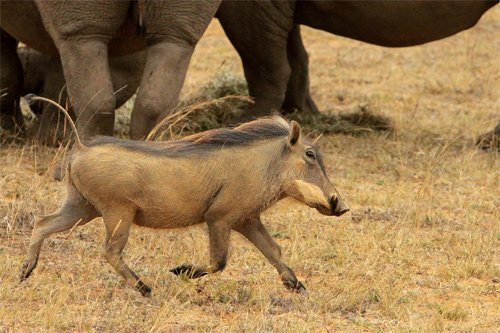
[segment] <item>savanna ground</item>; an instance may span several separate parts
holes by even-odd
[[[274,269],[257,250],[238,235],[233,234],[228,266],[223,273],[186,282],[167,271],[183,262],[204,263],[208,256],[206,230],[202,227],[170,231],[157,231],[134,227],[126,250],[126,260],[154,289],[152,298],[144,298],[127,286],[101,256],[103,225],[99,220],[65,234],[52,235],[46,242],[37,269],[27,282],[18,284],[18,270],[24,256],[34,216],[54,212],[63,197],[64,185],[52,180],[51,174],[58,162],[58,151],[27,142],[5,141],[1,145],[0,186],[0,331],[9,331],[220,332],[498,332],[500,325],[500,159],[498,153],[478,150],[473,145],[475,136],[492,128],[499,117],[500,80],[500,9],[496,8],[485,15],[477,27],[445,40],[407,49],[390,49],[367,45],[310,29],[303,30],[306,47],[310,53],[312,94],[321,109],[348,112],[362,105],[392,120],[394,130],[390,133],[366,133],[362,135],[324,135],[320,142],[330,177],[353,210],[340,218],[330,218],[290,201],[280,203],[265,213],[264,222],[282,248],[285,259],[308,288],[305,295],[289,293],[282,285]],[[221,70],[242,74],[239,59],[215,21],[197,47],[184,90],[184,97],[194,93]]]

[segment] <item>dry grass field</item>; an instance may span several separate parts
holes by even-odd
[[[303,30],[306,47],[310,53],[312,94],[321,109],[348,112],[362,105],[392,120],[395,129],[392,133],[360,135],[326,135],[320,140],[330,177],[353,210],[340,218],[326,217],[293,201],[281,202],[266,212],[263,221],[282,248],[285,260],[295,271],[307,288],[307,294],[292,294],[284,288],[274,269],[255,248],[238,235],[233,234],[228,265],[224,272],[192,281],[185,281],[168,272],[169,268],[185,262],[204,263],[208,256],[208,242],[204,226],[165,232],[134,227],[125,252],[126,260],[154,289],[150,299],[127,287],[101,255],[104,232],[100,219],[66,234],[52,235],[46,242],[37,268],[30,279],[18,284],[18,271],[24,257],[34,217],[55,211],[63,196],[65,184],[53,181],[51,175],[63,151],[26,142],[3,140],[0,156],[0,332],[109,332],[500,332],[500,157],[498,153],[478,150],[473,145],[475,136],[492,128],[500,117],[500,11],[498,7],[485,15],[475,28],[445,40],[407,49],[391,49],[372,46],[310,29]],[[198,46],[192,62],[183,94],[188,97],[223,69],[242,75],[240,62],[217,22],[213,22]]]

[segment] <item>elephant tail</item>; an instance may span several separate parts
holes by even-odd
[[[145,34],[146,30],[145,21],[144,23],[145,11],[145,0],[139,0],[137,1],[138,13],[138,25],[137,29],[139,34]]]

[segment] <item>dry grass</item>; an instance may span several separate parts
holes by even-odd
[[[352,213],[339,219],[329,218],[287,200],[265,213],[264,221],[282,247],[287,262],[309,288],[306,295],[291,294],[283,288],[274,270],[255,249],[237,235],[233,237],[228,267],[223,273],[193,281],[184,281],[169,273],[167,269],[184,262],[204,262],[207,258],[207,238],[203,227],[173,231],[156,231],[134,227],[126,252],[127,261],[154,289],[153,298],[146,299],[127,287],[100,255],[103,238],[102,222],[98,221],[66,234],[54,235],[47,240],[37,269],[27,283],[17,284],[17,273],[24,256],[33,216],[53,212],[61,201],[64,185],[51,180],[51,170],[57,165],[56,150],[27,143],[2,143],[0,173],[0,331],[213,332],[497,332],[500,325],[500,160],[497,152],[484,152],[473,148],[474,136],[492,128],[499,116],[499,90],[500,11],[499,7],[486,15],[477,27],[447,40],[407,49],[387,49],[363,44],[304,28],[305,41],[311,56],[312,92],[321,109],[348,113],[363,105],[392,120],[395,130],[391,135],[371,133],[364,136],[326,135],[320,140],[331,177],[352,208]],[[241,76],[240,62],[215,22],[197,47],[183,95],[190,96],[222,69],[220,63],[225,59],[225,68]]]

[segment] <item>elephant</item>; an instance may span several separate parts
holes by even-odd
[[[144,69],[140,82],[140,88],[132,114],[130,134],[132,138],[144,138],[155,125],[159,118],[167,114],[176,106],[193,50],[219,7],[220,0],[191,1],[187,0],[155,1],[107,1],[103,0],[13,1],[1,0],[0,5],[2,37],[1,59],[2,77],[0,89],[8,88],[2,99],[2,126],[11,127],[15,126],[22,127],[22,120],[14,107],[13,114],[4,114],[3,105],[15,105],[19,87],[22,78],[19,74],[21,64],[15,53],[17,42],[21,42],[44,54],[60,58],[72,107],[77,116],[77,126],[83,139],[87,140],[96,135],[112,135],[116,102],[109,59],[131,54],[145,50]],[[4,60],[14,65],[4,74]]]
[[[22,66],[16,52],[17,45],[17,41],[1,29],[0,32],[0,128],[16,131],[21,131],[24,127],[24,120],[19,107],[19,98],[21,91],[23,76]],[[10,49],[15,52],[5,52]]]
[[[269,114],[269,110],[279,110],[285,114],[297,111],[317,113],[318,109],[311,96],[309,89],[308,56],[301,39],[300,25],[304,25],[337,35],[385,47],[408,47],[442,39],[474,26],[485,12],[498,3],[498,0],[440,1],[415,1],[411,0],[399,1],[309,1],[223,1],[216,14],[226,34],[241,57],[250,95],[256,100],[245,116],[252,118]],[[500,121],[495,129],[487,135],[489,142],[496,136],[500,137]]]
[[[345,37],[385,47],[403,47],[417,45],[445,38],[475,25],[485,11],[495,5],[499,1],[341,1],[223,1],[216,15],[229,39],[241,57],[250,95],[256,99],[247,116],[252,117],[268,114],[271,109],[282,110],[285,114],[297,110],[314,113],[319,112],[309,93],[308,56],[301,39],[300,25],[304,25]]]
[[[318,109],[310,95],[309,89],[308,56],[301,39],[300,25],[305,25],[338,35],[386,47],[403,47],[421,44],[444,38],[474,26],[483,14],[498,2],[481,0],[473,1],[294,1],[237,1],[223,0],[215,14],[229,39],[241,57],[250,95],[256,100],[246,113],[247,119],[269,114],[272,109],[288,113],[298,110],[305,112],[317,113]],[[158,112],[150,112],[153,106],[135,105],[132,121],[149,119],[148,124],[142,127],[150,128]],[[43,26],[40,22],[32,26],[31,34],[42,34]],[[153,86],[155,91],[148,94],[155,96],[162,93],[160,88]],[[47,45],[36,45],[41,51]],[[19,36],[28,31],[17,31]],[[47,41],[42,35],[37,39]],[[13,16],[17,12],[10,7]],[[152,98],[149,102],[162,100]]]

